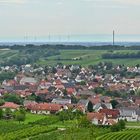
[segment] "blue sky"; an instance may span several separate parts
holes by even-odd
[[[82,34],[111,34],[113,29],[115,30],[117,34],[140,34],[140,14],[139,16],[140,10],[140,0],[0,0],[0,38],[16,37],[33,36],[41,37],[46,36],[49,34],[53,35]]]

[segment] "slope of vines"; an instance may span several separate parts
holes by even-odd
[[[140,129],[127,129],[121,132],[112,132],[101,136],[96,139],[99,140],[140,140]]]

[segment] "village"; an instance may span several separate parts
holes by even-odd
[[[106,63],[102,63],[95,66],[89,66],[88,68],[77,65],[65,65],[59,64],[54,67],[49,66],[43,67],[39,66],[27,65],[23,65],[19,68],[18,66],[11,66],[1,67],[1,72],[16,72],[16,73],[13,79],[8,79],[3,80],[0,89],[0,96],[1,104],[0,108],[4,110],[8,107],[12,111],[18,110],[21,106],[31,113],[36,114],[41,114],[46,115],[53,114],[70,109],[74,112],[74,111],[78,110],[85,114],[87,118],[92,124],[99,125],[111,125],[115,124],[120,120],[124,120],[130,122],[135,122],[140,121],[140,69],[139,65],[135,67],[128,67],[121,65],[112,66],[111,64]],[[14,96],[19,98],[19,102],[15,99],[9,96]]]

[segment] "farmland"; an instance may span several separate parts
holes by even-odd
[[[32,140],[63,140],[90,140],[103,140],[101,139],[108,140],[116,140],[117,137],[117,140],[133,140],[139,140],[140,134],[140,129],[138,128],[127,128],[122,131],[116,132],[112,132],[111,133],[110,128],[104,127],[87,127],[89,128],[81,127],[76,127],[76,120],[68,120],[63,122],[58,120],[57,116],[51,115],[46,116],[42,115],[38,115],[27,113],[25,122],[20,123],[16,121],[12,120],[1,120],[0,123],[0,140],[26,140],[24,139]],[[128,121],[127,125],[131,126],[135,126],[135,123],[129,123]]]
[[[62,50],[63,49],[55,50],[56,49],[49,50],[45,48],[43,49],[35,48],[21,49],[20,46],[18,50],[18,48],[10,49],[1,49],[0,52],[0,64],[5,65],[12,64],[16,64],[16,63],[20,65],[20,64],[31,63],[36,63],[40,65],[54,65],[58,63],[61,63],[69,65],[72,64],[76,64],[84,66],[94,65],[99,63],[100,62],[111,62],[114,64],[124,64],[128,66],[133,66],[137,64],[139,64],[139,58],[134,58],[136,59],[131,58],[119,59],[104,59],[103,60],[102,55],[109,52],[110,54],[110,50],[95,50],[81,49],[66,50],[68,49]],[[135,53],[139,51],[135,50],[116,50],[112,52],[115,53],[120,53],[124,54],[129,53]]]
[[[128,66],[133,66],[137,64],[138,64],[140,59],[102,59],[102,54],[109,52],[106,50],[60,50],[60,55],[52,56],[47,58],[47,60],[44,60],[43,58],[38,61],[38,64],[45,65],[50,65],[59,63],[68,64],[66,65],[74,64],[78,64],[84,66],[92,65],[97,64],[100,62],[112,62],[114,64],[124,64]],[[113,52],[128,53],[136,52],[138,51],[130,50],[118,50],[120,51],[115,51]],[[78,58],[81,58],[79,61]],[[75,59],[77,58],[77,60],[73,60]]]

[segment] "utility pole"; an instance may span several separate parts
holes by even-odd
[[[113,47],[115,44],[115,31],[113,29]]]

